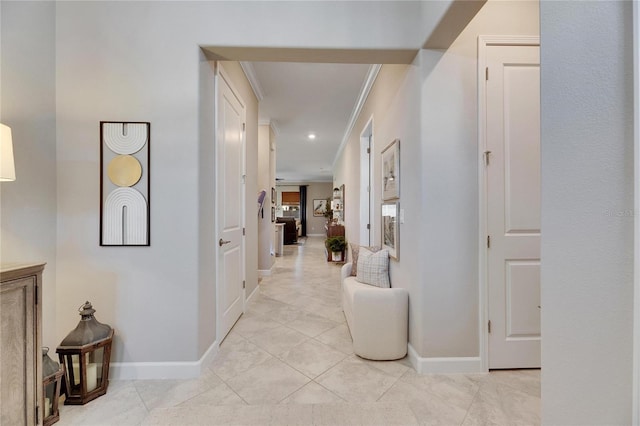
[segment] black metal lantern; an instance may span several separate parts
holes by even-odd
[[[64,368],[50,358],[48,354],[49,348],[45,346],[42,350],[43,354],[43,364],[42,362],[44,396],[43,407],[44,415],[43,422],[43,426],[48,426],[59,421],[59,412],[58,408],[61,382],[64,374]]]
[[[60,363],[65,367],[65,383],[66,393],[65,405],[82,405],[106,393],[109,382],[108,378],[111,349],[114,331],[110,326],[99,322],[94,317],[95,311],[92,306],[88,301],[78,309],[82,318],[76,328],[68,334],[56,350],[59,355]]]

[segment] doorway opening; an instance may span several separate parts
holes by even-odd
[[[373,116],[371,116],[362,132],[360,136],[360,245],[367,246],[371,246],[371,207],[372,203],[371,198],[372,168],[373,136]]]

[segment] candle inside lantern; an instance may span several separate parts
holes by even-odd
[[[87,366],[87,387],[86,385],[87,392],[91,391],[97,388],[97,364],[95,363],[89,363]]]
[[[45,397],[44,410],[44,418],[45,418],[49,417],[51,410],[51,401],[50,399]]]
[[[78,364],[74,364],[73,366],[74,386],[77,385],[79,385],[80,381],[80,369]]]

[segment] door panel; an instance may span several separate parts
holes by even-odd
[[[243,288],[244,270],[243,228],[244,218],[244,127],[245,111],[243,102],[236,96],[222,74],[217,75],[217,91],[218,89],[216,132],[217,156],[216,160],[217,176],[217,205],[218,229],[216,245],[218,246],[218,274],[217,279],[219,318],[220,323],[218,341],[222,341],[244,310],[244,292]]]
[[[538,309],[540,302],[540,261],[506,261],[506,299],[507,307],[506,312],[507,318],[506,335],[507,339],[526,337],[540,337],[540,309]]]
[[[490,331],[489,338],[489,368],[534,368],[540,366],[540,124],[539,46],[497,46],[486,47],[488,77],[486,84],[486,139],[489,161],[487,168],[487,226],[490,238],[490,246],[487,250],[487,267]]]
[[[531,207],[540,205],[540,127],[535,125],[539,122],[539,117],[532,116],[532,111],[540,111],[539,66],[526,64],[509,64],[504,66],[504,141],[505,157],[506,233],[540,232],[540,209]]]

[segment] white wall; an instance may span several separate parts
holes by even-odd
[[[55,329],[56,267],[56,164],[55,79],[55,2],[12,2],[4,1],[0,3],[1,25],[0,66],[1,106],[0,121],[12,128],[17,181],[0,184],[0,208],[1,224],[0,259],[1,263],[47,262],[43,276],[43,344],[53,349],[60,343]],[[77,305],[71,312],[72,317],[76,311]]]
[[[422,69],[422,103],[421,120],[423,140],[422,161],[423,197],[422,216],[424,242],[423,263],[424,290],[422,303],[425,330],[418,345],[420,354],[427,357],[479,357],[478,295],[479,221],[478,211],[477,58],[477,36],[482,35],[537,35],[539,30],[538,1],[488,1],[446,52],[427,50],[421,51]]]
[[[373,143],[371,151],[373,156],[372,207],[373,211],[371,224],[372,230],[371,245],[381,245],[381,153],[395,138],[400,139],[400,206],[405,212],[405,223],[400,225],[399,245],[400,261],[390,260],[392,287],[408,288],[410,295],[409,324],[409,339],[414,345],[419,342],[423,327],[423,314],[417,302],[421,300],[420,294],[424,286],[422,280],[415,278],[420,276],[421,252],[421,204],[422,182],[420,176],[421,140],[419,120],[420,102],[419,63],[410,66],[400,65],[383,65],[354,127],[348,142],[337,161],[334,171],[334,186],[345,185],[347,214],[345,222],[346,238],[351,243],[359,244],[360,176],[360,134],[373,115]]]
[[[395,137],[400,139],[401,186],[400,207],[404,211],[405,221],[400,227],[400,260],[391,262],[392,285],[410,288],[410,342],[419,356],[424,358],[457,357],[478,359],[475,365],[479,366],[478,230],[477,109],[477,36],[503,34],[538,35],[538,3],[533,1],[491,1],[486,4],[447,50],[421,50],[413,64],[406,69],[383,66],[349,140],[336,165],[335,184],[345,183],[348,200],[359,200],[359,136],[372,114],[374,119],[373,203],[372,240],[377,245],[380,241],[380,153]],[[351,215],[347,219],[347,238],[357,242],[359,229],[358,217]]]
[[[545,2],[541,4],[542,138],[542,386],[543,424],[631,424],[632,347],[633,343],[633,250],[634,212],[633,123],[632,2]]]
[[[210,84],[203,81],[211,77],[199,50],[200,45],[227,45],[297,47],[372,48],[416,47],[421,44],[420,4],[413,2],[61,2],[56,4],[56,57],[57,155],[58,251],[57,340],[64,336],[77,322],[76,307],[89,298],[96,306],[98,319],[116,327],[115,362],[194,361],[201,356],[211,338],[213,301],[201,300],[211,297],[211,266],[201,264],[210,260],[211,246],[200,233],[213,226],[206,216],[215,207],[205,186],[212,173],[206,169],[212,154],[205,140],[211,133],[211,105],[202,99],[212,93]],[[99,120],[151,121],[151,247],[98,247],[99,202],[98,198]],[[257,158],[247,159],[247,217],[257,217],[255,203]],[[257,282],[257,250],[248,252],[247,293],[251,292]],[[247,247],[256,248],[257,221],[247,223]],[[247,141],[257,141],[257,131],[251,136],[247,130]]]

